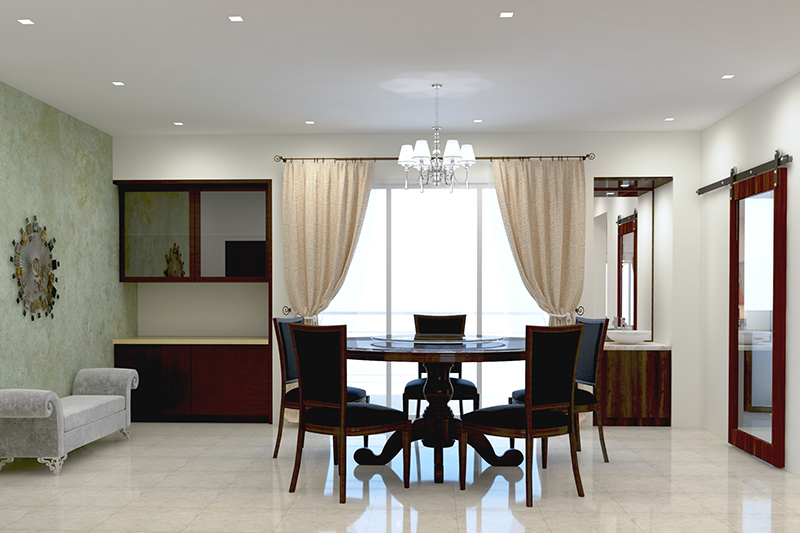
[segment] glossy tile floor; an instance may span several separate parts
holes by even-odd
[[[337,531],[502,532],[506,531],[565,532],[724,532],[800,531],[800,478],[763,464],[703,430],[654,428],[607,428],[607,440],[611,462],[603,464],[596,435],[588,424],[583,425],[584,451],[579,454],[586,498],[577,498],[564,437],[551,440],[548,470],[535,469],[535,507],[526,509],[523,472],[520,468],[492,468],[469,455],[467,491],[457,490],[457,446],[445,451],[445,484],[432,483],[432,450],[413,445],[411,489],[402,489],[400,455],[387,467],[358,467],[349,454],[346,505],[338,504],[338,484],[332,464],[329,439],[316,435],[308,435],[297,493],[288,493],[296,433],[294,424],[287,425],[279,460],[271,457],[275,426],[260,424],[133,424],[130,442],[117,434],[71,453],[58,478],[34,460],[18,460],[0,471],[0,531],[213,531],[294,532]],[[352,452],[362,443],[359,437],[348,441]],[[377,450],[384,440],[371,436],[371,446]],[[494,440],[497,450],[508,441]]]

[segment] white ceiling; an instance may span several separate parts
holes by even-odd
[[[440,122],[446,132],[682,131],[702,130],[800,71],[800,0],[289,0],[3,0],[0,4],[0,80],[110,134],[119,135],[208,134],[381,133],[428,131],[433,122],[433,83],[441,83]],[[499,19],[499,12],[515,11],[512,19]],[[244,22],[230,23],[229,15],[242,15]],[[17,23],[20,18],[33,19],[34,26]],[[722,74],[736,74],[733,80],[721,80]],[[114,87],[111,81],[124,81],[125,87]]]

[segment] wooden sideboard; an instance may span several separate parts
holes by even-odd
[[[621,345],[608,343],[604,351],[598,378],[601,385],[604,414],[604,425],[615,426],[671,426],[671,347],[648,342],[641,345]]]
[[[139,387],[132,392],[132,420],[139,422],[168,421],[209,421],[272,422],[272,374],[271,351],[267,337],[218,338],[133,337],[114,340],[115,367],[136,368],[140,377]]]

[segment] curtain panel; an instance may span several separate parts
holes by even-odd
[[[585,260],[585,177],[583,160],[514,160],[502,161],[494,160],[493,165],[493,177],[503,221],[513,255],[525,287],[542,310],[550,314],[550,326],[568,324],[573,312],[578,306],[583,292]]]
[[[297,315],[306,317],[306,322],[315,323],[318,314],[328,306],[341,287],[353,256],[364,219],[373,179],[374,161],[290,161],[285,164],[283,182],[283,243],[285,286],[289,305]]]

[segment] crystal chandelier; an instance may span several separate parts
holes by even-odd
[[[465,144],[460,147],[458,141],[454,139],[448,140],[443,155],[440,148],[439,103],[439,89],[443,86],[439,84],[431,85],[435,90],[435,116],[433,151],[430,150],[426,140],[417,140],[413,150],[410,144],[402,145],[397,163],[406,170],[405,186],[407,190],[409,182],[409,169],[413,167],[420,171],[417,180],[411,181],[412,184],[419,182],[420,192],[424,192],[424,187],[430,184],[438,186],[443,183],[449,187],[452,193],[455,183],[463,183],[468,190],[468,168],[476,163],[475,155],[471,144]],[[457,180],[455,170],[462,167],[466,169],[464,181]]]

